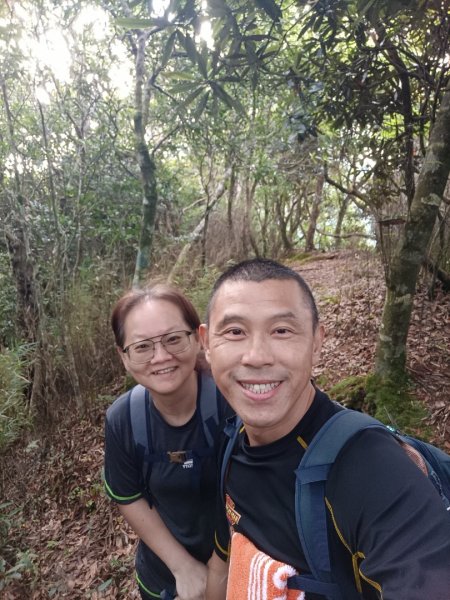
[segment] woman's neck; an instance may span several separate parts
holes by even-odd
[[[196,409],[198,388],[197,372],[194,370],[189,378],[182,387],[175,392],[169,395],[154,395],[152,392],[152,399],[155,406],[168,424],[175,426],[181,426],[188,422],[192,417]]]

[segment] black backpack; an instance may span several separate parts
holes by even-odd
[[[312,575],[293,576],[288,579],[288,587],[322,595],[331,600],[346,600],[332,577],[327,532],[327,511],[325,501],[325,491],[328,475],[341,449],[355,434],[365,429],[380,428],[391,433],[403,447],[408,455],[429,478],[441,498],[450,520],[450,456],[433,446],[410,436],[403,435],[366,414],[349,409],[345,409],[334,414],[316,434],[306,450],[296,470],[295,503],[295,515],[299,538]],[[228,420],[225,432],[229,439],[225,449],[221,470],[221,493],[224,498],[225,482],[228,466],[242,423],[238,416]]]

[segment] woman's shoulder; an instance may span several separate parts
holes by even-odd
[[[118,422],[128,418],[129,410],[130,395],[132,390],[128,390],[115,399],[111,405],[108,408],[106,412],[106,419],[110,424]]]

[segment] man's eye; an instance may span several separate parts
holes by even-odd
[[[244,331],[242,329],[238,328],[231,328],[226,331],[225,334],[226,335],[230,337],[239,337],[244,335]]]
[[[289,329],[285,327],[279,327],[275,329],[275,333],[279,335],[287,335],[292,333],[293,332]]]

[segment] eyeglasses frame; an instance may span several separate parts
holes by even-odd
[[[174,355],[179,354],[185,351],[190,345],[190,336],[196,332],[193,330],[178,330],[176,331],[172,331],[162,335],[143,339],[132,343],[122,349],[123,353],[128,355],[128,359],[135,364],[145,364],[145,362],[149,362],[155,356],[156,344],[160,342],[163,347],[169,354]],[[151,358],[141,363],[137,363],[130,358],[129,351],[130,347],[147,341],[151,341],[153,344],[153,354]],[[176,352],[172,352],[166,348],[162,342],[162,338],[172,334],[176,334],[178,333],[183,333],[187,335],[188,345],[182,350]]]

